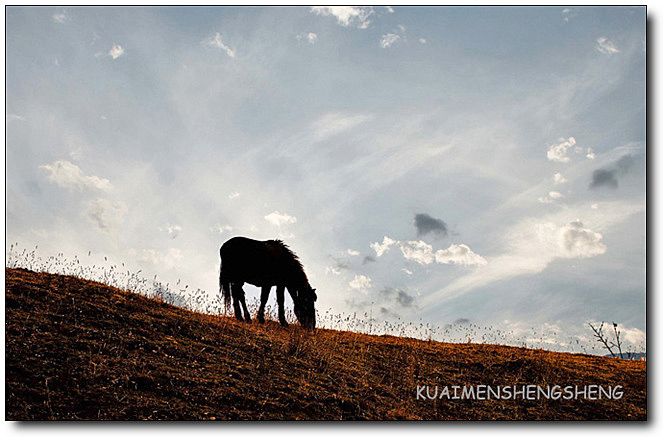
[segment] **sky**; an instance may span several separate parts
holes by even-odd
[[[298,254],[317,293],[319,313],[370,315],[379,322],[424,323],[447,328],[474,326],[498,328],[540,346],[570,351],[571,345],[595,345],[587,322],[617,322],[625,344],[642,349],[646,336],[646,14],[644,7],[317,7],[108,8],[7,7],[6,16],[6,246],[37,247],[41,257],[63,253],[89,264],[107,262],[207,291],[212,300],[218,290],[219,246],[235,234],[261,240],[281,238]],[[258,296],[257,288],[245,286],[249,298]]]

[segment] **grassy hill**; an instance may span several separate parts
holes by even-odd
[[[388,336],[378,336],[319,329],[311,334],[294,326],[284,329],[274,323],[245,325],[227,317],[216,317],[192,312],[128,292],[73,277],[6,268],[6,419],[13,420],[140,419],[466,419],[474,420],[537,419],[585,420],[590,419],[646,420],[646,362],[491,345],[441,343]],[[493,387],[530,384],[541,386],[623,386],[622,399],[533,400],[419,399],[416,386],[440,387],[489,385]]]

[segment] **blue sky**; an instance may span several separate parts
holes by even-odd
[[[459,8],[353,7],[323,8],[8,8],[6,12],[6,199],[7,244],[36,245],[44,257],[61,252],[96,263],[104,256],[129,268],[216,294],[219,246],[232,235],[284,239],[300,256],[319,295],[319,311],[371,313],[379,320],[490,325],[522,335],[533,329],[540,334],[539,344],[565,349],[572,340],[592,344],[586,321],[618,321],[629,344],[640,345],[645,339],[646,220],[646,36],[644,7],[545,7]]]

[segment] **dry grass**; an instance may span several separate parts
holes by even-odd
[[[143,419],[370,419],[402,419],[529,420],[646,419],[646,363],[583,355],[493,345],[457,344],[320,329],[310,334],[294,325],[286,329],[273,322],[247,325],[229,318],[188,311],[155,299],[70,276],[6,269],[6,418],[10,420]],[[482,385],[623,385],[624,397],[618,400],[417,400],[416,386]]]

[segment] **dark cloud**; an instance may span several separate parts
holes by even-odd
[[[391,287],[386,287],[379,291],[382,298],[386,301],[392,302],[402,307],[412,307],[414,303],[415,298],[404,290]]]
[[[466,324],[470,323],[470,320],[466,318],[458,318],[452,323],[455,324]]]
[[[634,160],[632,155],[628,154],[623,156],[609,168],[595,170],[592,175],[592,180],[590,184],[590,188],[593,189],[604,187],[612,189],[617,189],[619,185],[618,178],[623,175],[629,172]]]
[[[618,181],[616,175],[616,170],[599,169],[594,171],[592,175],[592,180],[590,184],[590,188],[595,189],[601,187],[605,187],[609,188],[614,189],[618,188]]]
[[[351,268],[350,264],[347,260],[335,257],[330,255],[334,262],[334,269],[339,270],[346,270]]]
[[[445,222],[441,220],[424,213],[420,213],[415,215],[415,226],[417,229],[417,235],[422,236],[431,233],[433,233],[444,236],[446,237],[448,233],[447,226]]]
[[[362,264],[366,264],[370,262],[374,262],[377,260],[374,257],[370,256],[365,256]]]

